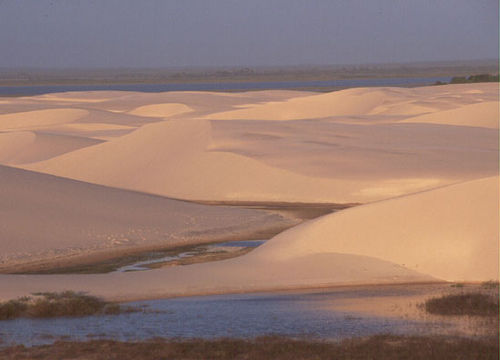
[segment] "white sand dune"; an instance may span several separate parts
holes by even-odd
[[[207,120],[169,121],[147,125],[130,134],[113,141],[75,151],[55,158],[24,166],[28,169],[92,183],[185,199],[198,200],[320,202],[346,203],[371,201],[434,187],[445,183],[442,178],[413,176],[400,178],[392,178],[393,174],[385,174],[386,178],[374,183],[372,178],[357,180],[352,177],[342,178],[313,177],[299,174],[294,171],[269,166],[249,157],[223,151],[210,151],[211,135],[211,125]]]
[[[334,199],[340,202],[346,202],[351,199],[343,194],[346,188],[355,188],[356,182],[339,181],[342,190],[336,190],[335,181],[318,178],[312,178],[264,165],[255,160],[229,153],[205,151],[210,141],[210,123],[205,120],[192,120],[188,121],[169,121],[147,125],[131,134],[114,141],[90,147],[28,166],[29,169],[98,184],[188,199],[204,200],[313,201],[323,202]]]
[[[145,246],[207,240],[249,232],[287,219],[272,218],[265,212],[201,206],[144,194],[148,193],[187,199],[206,200],[371,203],[332,214],[286,231],[244,257],[218,262],[124,274],[35,276],[0,275],[0,299],[23,295],[34,291],[83,290],[112,299],[151,298],[165,296],[339,285],[429,281],[440,279],[456,281],[480,281],[498,278],[498,84],[466,84],[415,88],[362,88],[323,94],[284,91],[256,92],[233,94],[185,92],[146,94],[127,92],[82,92],[10,99],[1,109],[0,132],[0,163],[8,163],[53,176],[0,166],[0,260],[4,265]]]
[[[317,94],[291,99],[286,101],[272,102],[261,104],[248,105],[247,108],[208,115],[206,119],[231,120],[291,120],[321,118],[331,116],[352,115],[356,115],[368,113],[378,104],[382,101],[382,97],[388,95],[382,91],[374,91],[370,89],[360,88],[346,90],[318,95]]]
[[[482,281],[492,279],[498,280],[499,268],[499,176],[454,185],[416,194],[361,206],[346,210],[308,222],[281,233],[271,241],[255,250],[251,255],[274,261],[310,254],[319,254],[327,252],[345,253],[377,257],[439,278],[454,281]]]
[[[106,143],[78,150],[31,165],[29,169],[93,183],[186,199],[205,200],[232,200],[322,202],[368,202],[410,193],[460,181],[494,175],[498,172],[498,134],[496,130],[478,127],[449,126],[460,112],[465,120],[479,106],[485,118],[492,119],[495,115],[493,106],[476,104],[480,97],[491,100],[496,90],[488,84],[470,84],[474,86],[431,87],[412,89],[386,88],[365,88],[315,95],[301,93],[296,97],[278,92],[236,95],[227,97],[209,93],[191,93],[124,95],[111,105],[117,108],[120,102],[137,109],[153,110],[161,97],[176,102],[164,103],[160,106],[187,104],[194,110],[184,116],[208,112],[212,100],[216,109],[222,106],[233,108],[239,103],[224,101],[261,101],[270,95],[274,101],[230,112],[262,110],[267,117],[265,121],[232,119],[228,121],[207,120],[185,117],[168,122],[158,120],[151,124],[134,122],[145,118],[101,110],[89,109],[92,120],[82,119],[75,123],[51,128],[51,132],[110,140]],[[281,108],[300,112],[308,120],[276,121],[268,105],[276,106],[282,117]],[[418,122],[418,116],[408,115],[415,106],[425,106],[440,123]],[[112,123],[132,129],[89,131],[81,122],[98,124],[102,116],[104,124]],[[332,115],[342,113],[360,113],[361,122],[353,118]],[[400,115],[383,115],[393,110],[396,105]],[[330,118],[310,119],[326,113]],[[123,119],[123,125],[118,122],[121,115],[132,117]],[[156,105],[138,105],[156,100]],[[102,106],[112,106],[105,101]],[[219,117],[217,113],[207,117]]]
[[[55,260],[70,256],[80,256],[104,251],[153,246],[168,246],[228,238],[273,226],[281,223],[286,224],[289,220],[258,210],[252,210],[205,206],[132,192],[109,188],[3,166],[0,166],[0,200],[0,267],[42,260]]]
[[[424,183],[433,180],[436,185],[492,175],[498,173],[498,132],[494,129],[448,126],[437,124],[389,124],[379,123],[373,124],[341,123],[335,120],[325,121],[304,120],[291,122],[225,121],[212,121],[212,140],[210,146],[211,150],[233,153],[251,158],[270,166],[309,176],[331,179],[348,179],[356,181],[364,179],[372,183],[359,191],[371,192],[376,188],[387,187],[387,192],[403,194],[418,191]],[[402,184],[409,184],[408,188],[404,188]]]
[[[498,176],[449,186],[429,191],[345,210],[305,223],[280,234],[247,255],[219,262],[173,267],[143,272],[93,275],[22,276],[0,275],[0,288],[5,289],[0,295],[3,299],[27,294],[34,291],[84,290],[107,298],[121,300],[207,293],[250,291],[340,285],[437,281],[441,279],[456,281],[482,281],[498,278],[498,195]]]
[[[162,104],[157,104],[147,105],[141,106],[129,112],[130,114],[135,115],[150,117],[168,118],[169,117],[193,111],[192,109],[184,104],[176,103],[166,103]]]
[[[92,123],[87,122],[83,123],[72,123],[60,125],[67,129],[74,130],[82,133],[103,130],[135,130],[136,127],[124,125],[117,124],[97,123]]]
[[[415,123],[429,123],[462,126],[469,126],[499,129],[499,122],[500,102],[496,101],[488,101],[464,106],[459,108],[415,117],[403,120],[402,122]]]
[[[126,96],[132,92],[125,91],[75,91],[55,93],[44,94],[31,97],[33,99],[37,101],[46,102],[53,102],[86,103],[98,103],[107,101],[111,99],[121,98]]]
[[[0,133],[0,163],[5,164],[18,165],[41,161],[72,151],[85,147],[101,143],[99,140],[73,136],[47,134],[38,132],[26,131],[20,131],[18,132],[10,132]]]
[[[4,114],[0,115],[0,131],[13,130],[21,130],[42,128],[51,125],[66,123],[74,121],[88,114],[87,110],[68,108],[57,108],[55,109],[49,109],[16,113]]]
[[[470,84],[469,86],[455,85],[436,87],[437,86],[418,88],[355,88],[323,94],[317,94],[294,98],[284,101],[273,101],[261,104],[249,104],[246,108],[211,114],[206,116],[207,119],[228,120],[288,120],[315,119],[336,116],[348,116],[370,114],[375,114],[411,116],[455,108],[467,103],[481,101],[485,98],[498,101],[498,89],[492,84]]]

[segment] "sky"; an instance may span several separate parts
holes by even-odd
[[[25,67],[62,68],[80,67],[87,68],[99,67],[108,68],[131,67],[143,68],[168,67],[325,65],[492,59],[498,59],[499,24],[498,0],[156,0],[0,0],[0,67],[15,68]]]

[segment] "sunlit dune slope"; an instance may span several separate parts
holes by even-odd
[[[1,114],[0,117],[0,131],[11,130],[22,130],[42,128],[51,125],[66,123],[74,121],[87,115],[88,111],[82,109],[66,108],[57,108],[53,109],[37,110],[17,113]]]
[[[417,116],[403,120],[402,122],[415,123],[430,123],[461,126],[469,126],[499,129],[499,121],[500,103],[497,101],[491,101],[467,105],[459,108],[435,113]]]
[[[282,233],[254,251],[250,256],[275,261],[285,261],[290,258],[332,252],[372,256],[383,260],[390,261],[435,277],[452,281],[483,281],[491,279],[498,279],[499,247],[499,176],[457,184],[429,191],[352,208],[305,223]]]
[[[64,153],[100,143],[101,141],[94,139],[81,137],[62,135],[56,135],[40,133],[29,131],[20,131],[16,132],[0,132],[0,163],[5,164],[23,164],[41,161],[51,158]]]
[[[32,170],[103,185],[167,196],[195,200],[363,203],[380,200],[463,181],[495,175],[498,171],[498,131],[494,129],[498,114],[498,88],[493,84],[466,84],[415,88],[394,88],[380,87],[351,89],[323,94],[291,91],[263,91],[227,94],[204,92],[141,93],[108,91],[53,94],[31,97],[10,99],[1,111],[11,113],[0,115],[0,126],[15,134],[0,137],[0,163],[21,166]],[[75,137],[75,146],[70,146],[66,136]],[[33,138],[28,132],[37,133],[37,143]]]
[[[207,120],[192,120],[188,121],[167,121],[144,126],[135,132],[114,141],[83,149],[28,166],[29,169],[99,184],[182,198],[204,200],[215,200],[308,201],[324,202],[331,200],[346,202],[356,198],[352,194],[360,185],[353,181],[338,181],[308,177],[285,170],[273,168],[250,158],[230,153],[205,151],[210,142],[211,125]]]
[[[150,117],[157,117],[162,118],[169,117],[175,115],[182,114],[193,110],[184,104],[170,103],[166,103],[164,104],[154,104],[141,106],[131,111],[130,114],[143,116]]]
[[[230,120],[287,120],[316,119],[329,117],[354,116],[364,115],[413,116],[456,108],[475,102],[492,101],[498,102],[498,90],[495,84],[469,84],[465,85],[451,85],[440,87],[435,86],[416,88],[398,88],[378,87],[349,89],[323,94],[314,94],[291,99],[284,101],[270,101],[266,103],[248,104],[245,108],[210,114],[206,116],[207,119]]]

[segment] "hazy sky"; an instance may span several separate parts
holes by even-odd
[[[0,0],[0,67],[157,67],[180,66],[230,66],[373,63],[498,58],[498,0],[159,0]]]

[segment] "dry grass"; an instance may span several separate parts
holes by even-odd
[[[480,293],[463,293],[461,294],[457,294],[445,295],[427,300],[424,304],[424,307],[426,311],[432,314],[443,315],[457,315],[480,316],[499,316],[499,300],[498,296]]]
[[[24,318],[43,318],[73,316],[83,316],[105,314],[115,314],[133,311],[133,308],[123,307],[116,304],[106,302],[98,298],[80,293],[69,291],[58,293],[37,293],[30,297],[25,297],[0,303],[0,320],[6,320],[23,317]]]
[[[123,342],[107,340],[98,340],[86,342],[73,342],[59,341],[54,344],[29,348],[22,346],[16,346],[0,350],[0,359],[10,360],[41,359],[109,360],[116,359],[124,360],[191,359],[284,359],[288,360],[309,359],[423,359],[428,360],[437,359],[441,360],[452,359],[498,359],[498,339],[494,339],[479,341],[475,340],[426,337],[409,337],[381,335],[363,339],[354,339],[336,343],[317,341],[296,340],[279,337],[263,337],[253,340],[231,339],[203,340],[197,339],[181,341],[177,340],[158,340],[139,342]]]

